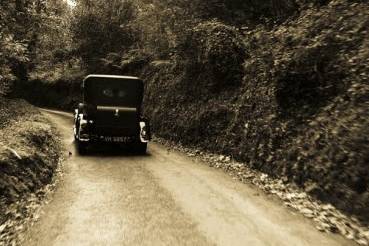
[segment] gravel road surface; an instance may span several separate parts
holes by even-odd
[[[129,154],[124,151],[119,153],[106,150],[94,151],[91,155],[79,156],[75,151],[72,133],[72,118],[70,114],[52,111],[43,112],[56,124],[62,135],[67,153],[72,152],[63,165],[64,174],[59,182],[59,186],[53,194],[50,202],[44,207],[41,218],[25,233],[23,245],[251,245],[352,245],[340,236],[318,232],[309,220],[287,208],[272,196],[265,195],[256,188],[236,181],[221,171],[201,164],[196,160],[178,152],[169,150],[160,145],[153,143],[149,144],[148,154],[142,156]]]

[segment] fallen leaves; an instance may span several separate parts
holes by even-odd
[[[169,148],[175,149],[184,153],[191,158],[198,158],[205,164],[225,171],[233,178],[245,183],[251,183],[267,194],[271,194],[276,196],[281,199],[286,206],[297,211],[307,218],[313,220],[316,226],[317,230],[327,233],[333,233],[340,234],[350,240],[354,241],[360,245],[369,245],[369,226],[361,223],[353,216],[349,216],[336,209],[333,205],[324,203],[311,197],[304,190],[300,189],[295,185],[286,182],[287,180],[282,177],[281,179],[271,177],[264,173],[248,168],[245,163],[235,162],[231,157],[223,155],[218,155],[185,147],[159,138],[153,140],[159,142]]]

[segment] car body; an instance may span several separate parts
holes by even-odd
[[[82,87],[83,100],[75,110],[74,123],[74,135],[79,153],[85,153],[90,143],[107,143],[111,142],[118,143],[123,143],[132,146],[133,150],[140,152],[146,152],[147,144],[151,138],[149,121],[142,116],[142,105],[144,89],[143,81],[137,77],[110,75],[99,75],[93,74],[87,76],[82,83]]]

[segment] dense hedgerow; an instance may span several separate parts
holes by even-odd
[[[319,10],[309,9],[303,12],[300,18],[286,23],[270,31],[257,30],[249,34],[248,42],[248,50],[254,50],[245,65],[245,80],[247,87],[246,99],[241,104],[255,105],[254,109],[243,111],[248,117],[247,123],[253,135],[248,135],[241,145],[245,151],[242,156],[254,166],[271,174],[283,176],[300,185],[321,199],[329,201],[346,210],[366,216],[369,201],[368,190],[368,157],[369,153],[368,136],[368,110],[369,88],[367,83],[369,74],[368,59],[368,34],[364,27],[369,23],[365,14],[369,9],[367,4],[351,3],[344,1],[332,1],[328,6]]]
[[[179,59],[159,65],[152,65],[144,70],[143,76],[148,80],[145,101],[147,111],[153,122],[154,132],[163,137],[209,150],[231,155],[264,172],[290,180],[323,200],[328,201],[345,210],[356,214],[367,220],[369,200],[368,183],[369,144],[368,140],[369,118],[369,99],[368,34],[365,27],[369,24],[366,14],[369,10],[367,3],[341,1],[330,1],[329,5],[304,9],[298,18],[286,22],[272,29],[260,27],[244,32],[244,41],[240,43],[236,29],[217,22],[205,22],[194,29],[187,47],[180,51]],[[242,82],[226,76],[243,76]],[[243,60],[243,68],[239,71],[239,64]],[[230,50],[234,52],[234,56],[229,55]]]
[[[234,27],[223,24],[218,21],[214,20],[212,21],[204,22],[197,25],[189,31],[182,44],[178,48],[178,53],[181,59],[181,64],[186,70],[187,75],[194,75],[200,71],[210,77],[201,85],[198,87],[209,86],[213,86],[215,90],[223,89],[226,85],[239,85],[242,80],[243,63],[245,58],[245,52],[242,38]]]

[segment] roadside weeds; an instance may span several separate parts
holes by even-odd
[[[8,208],[6,212],[7,220],[4,224],[0,225],[0,246],[4,245],[21,245],[23,240],[22,236],[25,231],[35,223],[36,223],[43,213],[42,209],[45,205],[49,203],[52,198],[52,193],[54,192],[63,176],[62,167],[63,159],[62,157],[59,161],[57,169],[55,171],[54,177],[50,183],[44,187],[40,189],[35,193],[31,193],[28,197],[14,203]]]
[[[0,110],[0,129],[0,189],[1,193],[0,200],[0,245],[19,245],[22,232],[26,230],[30,224],[38,219],[42,205],[48,202],[48,194],[55,189],[57,177],[61,175],[60,168],[61,161],[62,163],[60,137],[56,129],[47,118],[41,115],[39,110],[22,100],[9,100],[1,105]]]

